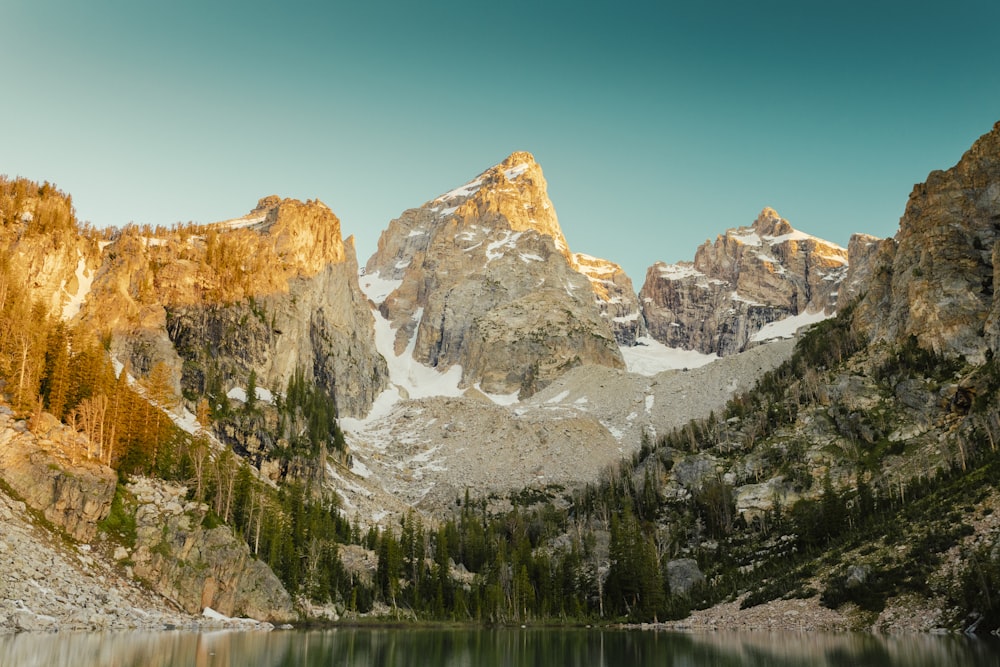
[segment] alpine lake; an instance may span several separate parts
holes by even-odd
[[[740,667],[863,667],[1000,666],[1000,640],[949,635],[909,635],[887,636],[848,633],[692,632],[582,628],[504,628],[500,629],[342,628],[318,630],[277,630],[269,632],[205,632],[169,631],[155,632],[18,634],[0,636],[0,667],[173,667],[252,666],[256,667],[315,666],[360,667],[384,666],[417,667],[581,666]]]

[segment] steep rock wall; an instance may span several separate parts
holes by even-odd
[[[290,596],[267,565],[252,556],[248,546],[234,535],[230,527],[203,528],[201,524],[208,506],[185,501],[186,489],[155,480],[141,479],[129,484],[128,489],[136,499],[136,543],[132,556],[136,575],[147,581],[161,594],[177,603],[188,613],[198,614],[207,606],[225,615],[281,622],[292,620],[294,615]]]
[[[122,231],[104,250],[103,259],[82,318],[95,329],[115,332],[112,352],[138,375],[146,374],[155,362],[164,361],[171,367],[176,388],[202,393],[212,373],[222,380],[224,391],[246,384],[250,371],[256,373],[258,386],[281,392],[294,372],[301,370],[333,396],[344,416],[363,415],[386,382],[385,362],[374,347],[372,314],[357,282],[357,265],[352,238],[341,240],[339,219],[324,204],[267,197],[245,217],[207,226],[183,228],[152,237],[133,227]]]
[[[925,182],[914,187],[894,238],[880,244],[865,295],[855,312],[856,324],[874,340],[894,340],[914,335],[921,346],[952,357],[961,355],[974,362],[984,361],[987,350],[995,350],[1000,340],[1000,307],[995,296],[995,249],[1000,236],[1000,122],[990,132],[980,137],[955,166],[946,171],[933,171]]]
[[[597,301],[620,293],[620,288],[595,290],[592,281],[580,272],[560,230],[541,169],[529,153],[515,153],[471,182],[393,220],[380,239],[378,249],[365,266],[366,275],[392,282],[392,289],[378,308],[394,330],[394,351],[398,356],[412,343],[414,360],[442,371],[461,363],[463,386],[473,386],[481,382],[492,392],[529,394],[573,365],[594,363],[623,367],[610,317],[602,317]],[[587,345],[578,348],[579,340],[547,334],[538,336],[541,315],[547,312],[565,313],[588,331]],[[520,343],[533,335],[530,345]]]

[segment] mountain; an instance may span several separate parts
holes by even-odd
[[[693,261],[669,265],[658,262],[649,268],[639,296],[649,335],[665,345],[723,356],[740,351],[768,337],[767,325],[791,317],[800,326],[822,319],[836,311],[839,287],[848,270],[848,250],[796,230],[772,209],[765,208],[751,226],[732,229],[699,247]]]
[[[952,169],[932,172],[925,183],[916,185],[910,195],[896,236],[879,244],[866,294],[858,305],[858,322],[873,340],[892,340],[914,336],[920,346],[948,356],[960,356],[980,364],[1000,341],[1000,307],[994,289],[998,259],[996,243],[1000,235],[1000,126],[994,126],[993,130],[979,138]]]
[[[615,319],[631,316],[627,302],[632,289],[619,268],[596,261],[586,263],[591,274],[581,273],[561,231],[540,167],[530,154],[519,151],[462,186],[399,216],[381,235],[376,253],[366,262],[364,283],[380,293],[374,296],[380,313],[393,332],[392,350],[383,354],[409,357],[442,373],[460,367],[460,387],[475,387],[486,394],[528,397],[573,367],[590,363],[621,369],[625,366],[616,342]]]
[[[365,414],[385,383],[385,363],[373,345],[373,319],[357,281],[357,265],[352,238],[342,240],[339,219],[320,201],[303,202],[269,197],[261,200],[248,215],[216,224],[155,231],[131,226],[100,242],[100,264],[90,269],[91,281],[73,296],[82,305],[72,319],[93,330],[112,332],[112,355],[139,376],[146,376],[158,361],[168,364],[177,395],[226,394],[245,385],[253,372],[258,386],[273,392],[283,392],[297,370],[333,396],[343,415]]]

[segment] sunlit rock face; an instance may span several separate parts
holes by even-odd
[[[724,355],[740,352],[751,344],[765,325],[793,316],[830,314],[836,310],[839,287],[847,273],[848,251],[838,246],[796,230],[772,209],[765,208],[751,226],[732,229],[698,248],[694,261],[670,265],[659,262],[650,268],[639,296],[646,325],[652,337],[668,346]]]
[[[924,183],[916,185],[911,193],[896,236],[879,244],[871,275],[856,313],[856,322],[871,338],[890,340],[915,336],[921,346],[952,357],[961,355],[974,362],[984,361],[987,350],[996,350],[1000,339],[1000,308],[994,292],[997,261],[997,242],[1000,237],[1000,122],[990,132],[980,137],[951,170],[932,172]]]
[[[849,264],[846,276],[840,287],[837,302],[843,307],[848,306],[862,296],[868,285],[879,253],[880,244],[885,240],[877,237],[861,233],[856,233],[851,236],[848,246],[848,256]]]
[[[461,364],[463,387],[477,386],[488,393],[530,395],[570,368],[589,363],[621,368],[623,363],[616,341],[614,318],[632,315],[626,306],[617,312],[610,306],[629,289],[617,270],[596,260],[588,264],[592,274],[581,273],[579,260],[570,252],[549,199],[541,168],[530,154],[519,151],[466,184],[394,219],[380,238],[378,248],[365,267],[366,276],[389,282],[389,290],[378,309],[394,331],[394,351],[397,355],[409,352],[416,361],[442,371]],[[608,276],[609,284],[593,279],[599,271]]]
[[[255,372],[257,386],[281,392],[297,370],[333,396],[343,417],[364,414],[386,383],[386,363],[374,347],[373,316],[358,283],[353,238],[342,239],[338,217],[322,202],[264,197],[248,215],[219,223],[155,230],[130,226],[100,244],[99,260],[90,271],[87,292],[80,297],[75,318],[93,330],[111,333],[112,356],[140,377],[160,362],[168,364],[177,394],[205,394],[211,382],[221,382],[220,392],[246,385],[249,375]]]
[[[639,302],[630,278],[618,264],[581,253],[575,253],[572,258],[578,271],[584,274],[590,281],[601,316],[609,321],[617,341],[621,346],[634,346],[638,338],[646,335],[646,329]]]

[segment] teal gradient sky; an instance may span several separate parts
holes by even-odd
[[[79,216],[99,226],[138,223],[208,222],[243,215],[264,195],[322,199],[340,216],[345,235],[355,234],[362,264],[390,219],[472,178],[516,149],[532,151],[542,166],[570,248],[624,265],[638,288],[653,261],[691,259],[698,244],[730,227],[751,223],[763,206],[772,206],[797,227],[845,246],[852,232],[893,235],[913,184],[950,165],[1000,117],[1000,3],[993,0],[850,2],[521,2],[317,2],[70,0],[5,0],[0,7],[0,58],[5,76],[0,101],[0,173],[53,182],[73,195]]]

